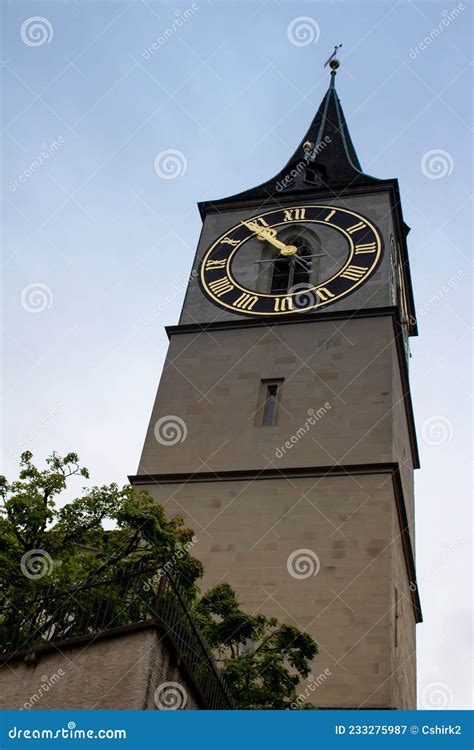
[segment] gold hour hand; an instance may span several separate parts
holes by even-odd
[[[253,221],[246,221],[248,222],[243,222],[246,226],[257,234],[257,238],[262,241],[267,241],[279,250],[281,254],[287,256],[295,254],[297,252],[297,248],[292,245],[288,245],[278,239],[276,230],[270,227],[265,227]]]

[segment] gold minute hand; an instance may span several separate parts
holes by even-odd
[[[250,229],[256,233],[258,240],[267,241],[279,250],[282,255],[291,255],[297,252],[297,248],[292,245],[288,245],[277,239],[277,234],[276,230],[270,227],[263,227],[257,223],[252,221],[244,221],[243,223]]]

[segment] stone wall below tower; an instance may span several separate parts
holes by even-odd
[[[342,472],[339,476],[287,477],[283,473],[276,479],[249,478],[239,480],[191,481],[142,484],[166,509],[167,515],[182,515],[199,540],[192,553],[203,562],[206,572],[202,590],[224,580],[234,586],[246,611],[268,615],[308,631],[319,644],[320,653],[313,663],[312,673],[318,687],[310,691],[308,683],[303,683],[298,690],[306,699],[323,708],[393,708],[412,707],[415,677],[411,666],[397,661],[397,682],[392,678],[393,600],[393,576],[395,569],[401,590],[408,591],[408,574],[401,553],[401,540],[393,482],[391,473],[372,473],[352,475]],[[406,640],[407,654],[413,647],[415,622],[411,602],[407,598],[399,637]],[[313,568],[308,576],[297,575],[312,569],[303,567],[305,558]]]
[[[94,639],[90,643],[79,639],[63,642],[59,649],[53,645],[47,650],[39,650],[34,654],[30,653],[26,659],[10,659],[7,664],[0,665],[0,709],[70,710],[74,709],[157,710],[157,705],[154,698],[155,690],[165,683],[178,683],[183,709],[201,709],[205,707],[196,689],[177,659],[176,653],[160,628],[151,626],[146,628],[122,629],[123,633]],[[168,699],[172,698],[166,685],[160,690],[161,700],[168,693]]]

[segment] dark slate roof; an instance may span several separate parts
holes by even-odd
[[[256,187],[231,197],[240,199],[267,198],[273,195],[278,196],[322,189],[343,189],[352,185],[356,186],[378,183],[378,179],[364,173],[355,150],[335,87],[335,71],[331,75],[331,83],[303,139],[286,165],[275,177]],[[312,145],[311,156],[306,152],[303,145],[309,141]]]

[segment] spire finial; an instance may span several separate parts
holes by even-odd
[[[338,49],[342,47],[342,43],[338,45],[335,45],[334,51],[326,61],[323,67],[329,66],[331,70],[331,86],[334,86],[335,81],[335,77],[337,70],[340,66],[340,62],[336,57]]]

